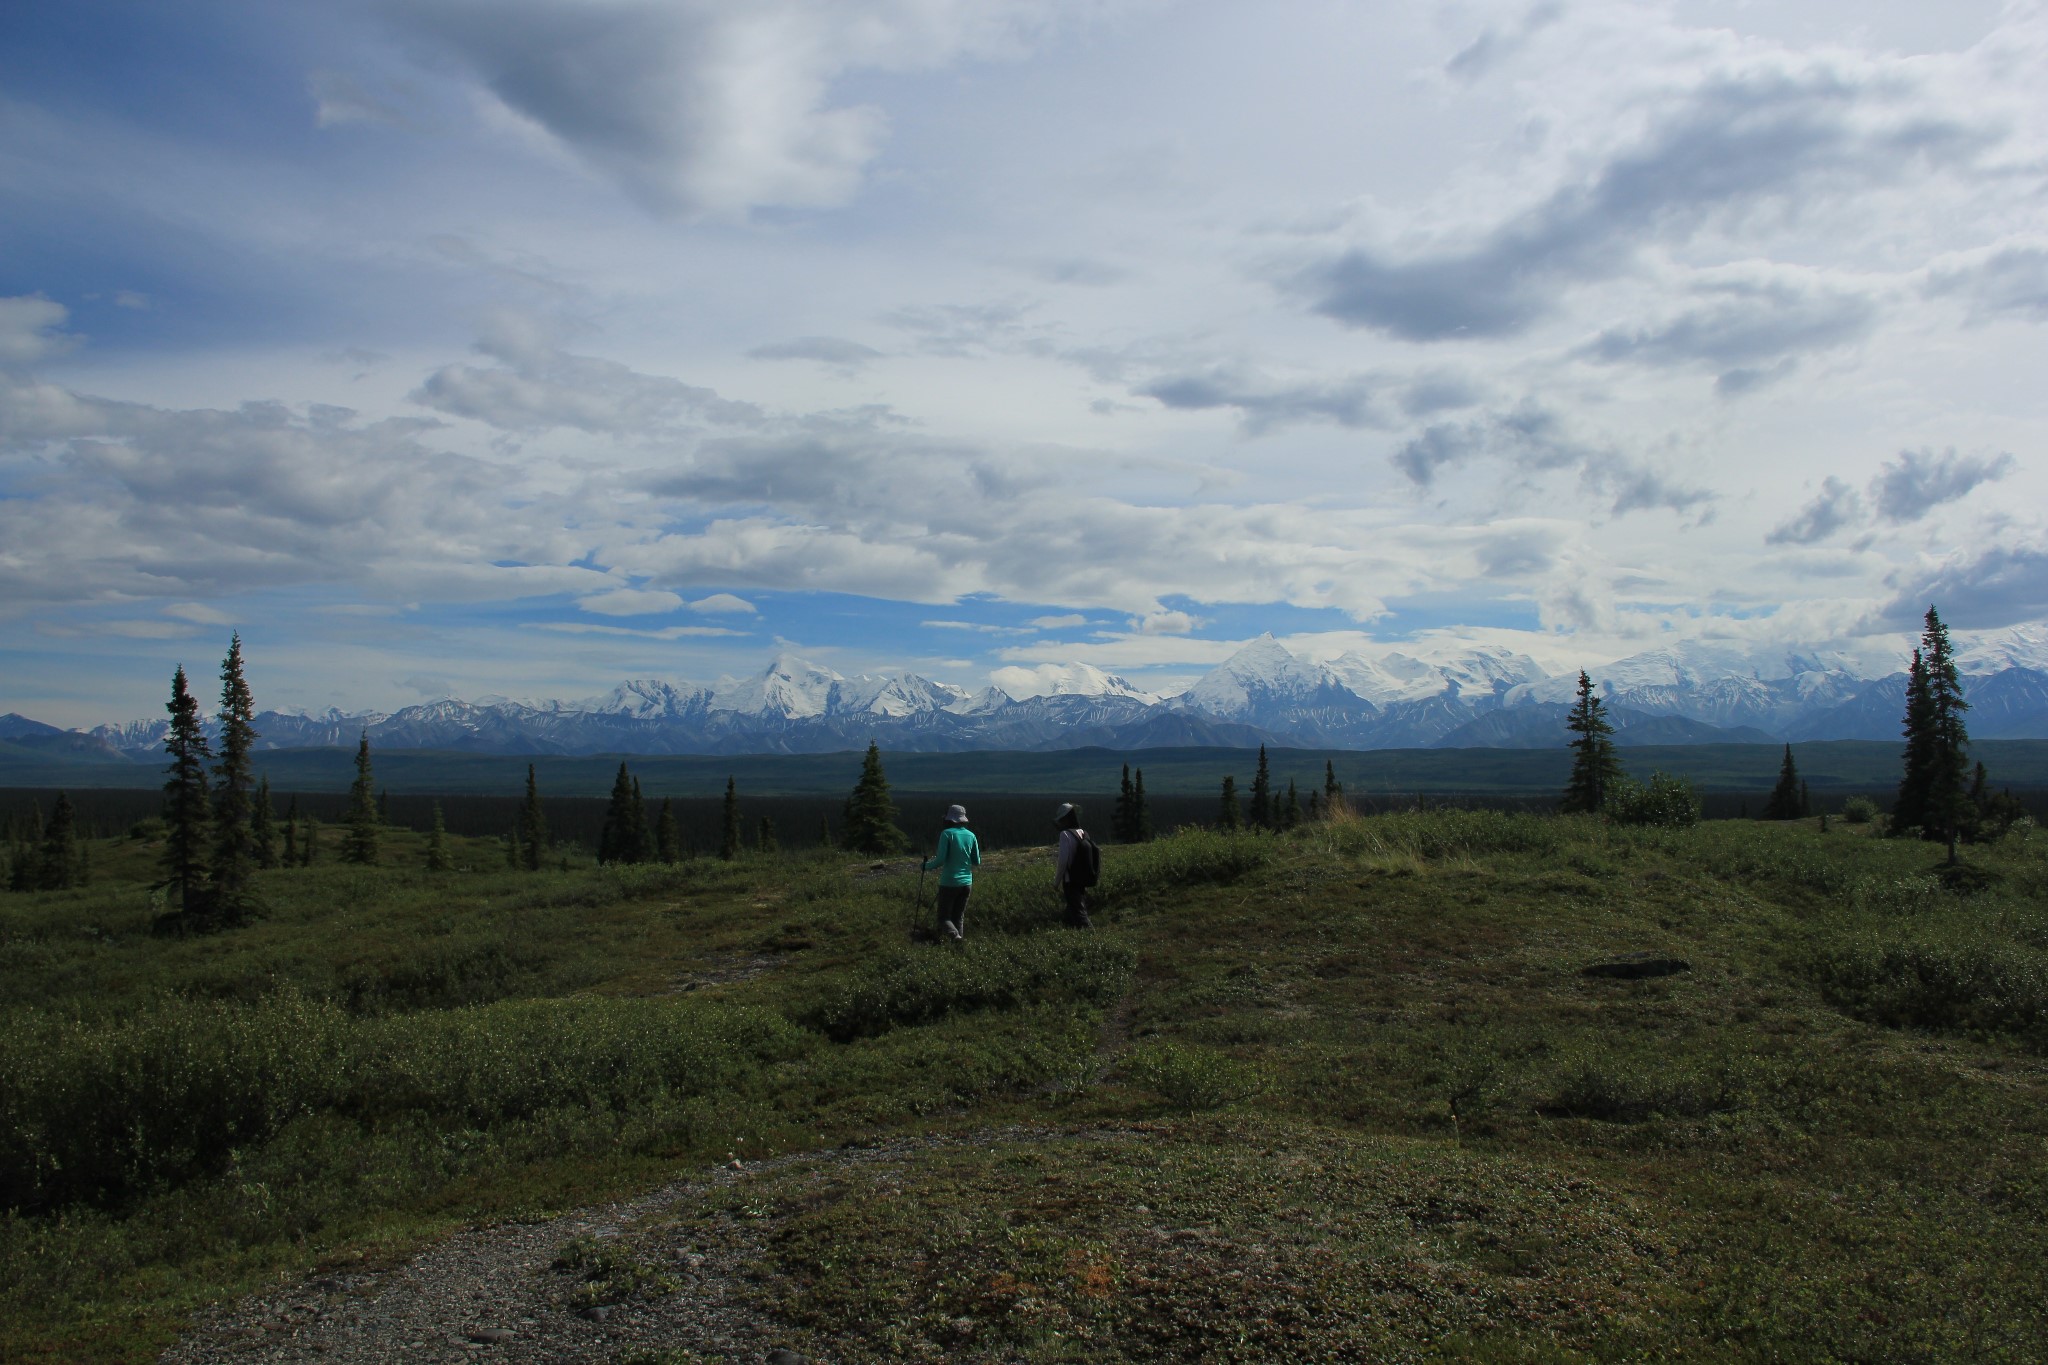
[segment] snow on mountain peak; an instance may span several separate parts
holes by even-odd
[[[1197,709],[1219,716],[1241,716],[1264,701],[1310,695],[1330,683],[1330,675],[1322,668],[1304,662],[1281,645],[1269,632],[1250,641],[1201,679],[1183,695],[1186,702]]]
[[[1049,695],[1111,696],[1125,697],[1149,703],[1159,701],[1158,696],[1121,677],[1085,663],[1074,662],[1063,664],[1043,664],[1032,668],[1010,667],[997,670],[993,675],[998,689],[1013,699]]]

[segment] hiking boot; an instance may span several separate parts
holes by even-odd
[[[946,931],[952,940],[957,942],[965,939],[960,927],[955,923],[948,921],[944,925]]]

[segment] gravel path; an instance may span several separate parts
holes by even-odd
[[[802,1359],[781,1346],[771,1325],[756,1322],[734,1291],[731,1266],[710,1266],[703,1257],[680,1251],[664,1270],[678,1286],[674,1293],[579,1312],[569,1300],[583,1279],[552,1264],[565,1246],[580,1238],[604,1246],[638,1222],[754,1173],[798,1162],[880,1156],[880,1148],[797,1156],[717,1170],[633,1199],[581,1210],[544,1223],[500,1225],[464,1231],[396,1269],[374,1274],[329,1274],[214,1308],[160,1358],[162,1365],[214,1363],[334,1362],[338,1365],[383,1365],[387,1362],[610,1362],[685,1348],[706,1361],[791,1363]]]
[[[1082,1137],[1081,1133],[1022,1126],[956,1137],[919,1136],[716,1168],[627,1201],[583,1209],[544,1223],[496,1225],[464,1231],[397,1268],[377,1273],[323,1275],[210,1309],[160,1359],[160,1365],[271,1365],[285,1362],[390,1365],[400,1362],[618,1362],[688,1351],[680,1359],[798,1365],[819,1359],[794,1352],[777,1324],[759,1321],[736,1284],[747,1248],[714,1259],[693,1249],[635,1235],[636,1226],[760,1173],[801,1165],[825,1166],[900,1161],[946,1145]],[[580,1273],[556,1268],[554,1261],[572,1241],[600,1251],[611,1245],[637,1259],[653,1255],[674,1291],[579,1311],[571,1297],[586,1283]]]

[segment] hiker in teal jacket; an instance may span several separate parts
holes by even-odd
[[[936,902],[940,936],[957,941],[964,937],[964,911],[971,890],[974,868],[981,864],[977,836],[967,827],[968,816],[964,806],[955,803],[946,811],[948,826],[939,836],[937,853],[923,863],[923,869],[940,871]]]

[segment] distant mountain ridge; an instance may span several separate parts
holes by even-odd
[[[909,673],[849,676],[783,652],[758,673],[709,683],[630,679],[607,693],[578,701],[438,700],[389,712],[260,713],[255,722],[264,748],[350,747],[365,732],[376,747],[537,754],[712,754],[833,752],[877,742],[892,750],[929,752],[1270,745],[1353,749],[1535,747],[1564,743],[1563,714],[1576,689],[1576,674],[1551,674],[1526,655],[1488,646],[1434,656],[1346,654],[1321,662],[1299,656],[1262,634],[1177,696],[1160,697],[1088,664],[1040,670],[1054,690],[1019,700],[993,686],[976,692]],[[1884,674],[1845,654],[1821,651],[1756,654],[1725,643],[1690,643],[1637,655],[1600,667],[1596,679],[1623,744],[1749,743],[1898,737],[1904,672]],[[2048,738],[2048,627],[2033,625],[1959,641],[1973,736],[1984,738]],[[12,715],[0,718],[0,745],[85,761],[156,760],[165,723],[147,720],[74,733]]]

